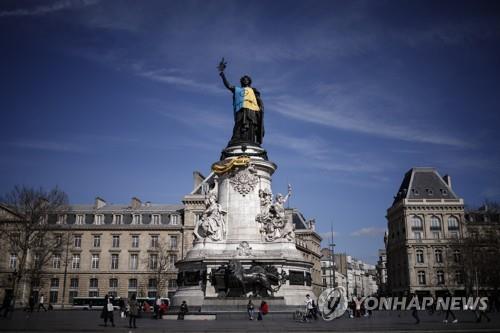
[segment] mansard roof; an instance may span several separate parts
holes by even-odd
[[[435,168],[427,167],[414,167],[406,173],[401,184],[398,192],[394,198],[394,202],[393,204],[402,199],[459,199],[450,186],[439,174]]]
[[[129,205],[125,204],[107,204],[100,208],[96,208],[95,205],[89,204],[78,204],[74,205],[70,205],[68,212],[71,213],[117,213],[121,212],[126,213],[135,212],[139,213],[170,212],[181,210],[185,207],[182,205],[158,204],[144,204],[139,207],[133,208]]]

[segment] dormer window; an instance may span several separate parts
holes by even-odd
[[[419,193],[418,189],[412,189],[411,191],[413,195],[418,196],[419,194]]]
[[[139,214],[135,214],[134,213],[133,218],[132,224],[141,224],[141,215]]]
[[[97,214],[95,215],[94,224],[99,225],[105,224],[104,223],[104,215],[101,214]]]
[[[170,224],[172,225],[176,225],[178,224],[178,220],[179,216],[177,215],[170,215]]]
[[[441,189],[441,194],[444,196],[448,195],[448,191],[445,189]]]
[[[159,225],[160,223],[160,215],[154,214],[156,215],[152,215],[152,224],[155,225]]]
[[[430,196],[434,195],[433,194],[433,190],[429,188],[427,190],[426,188],[426,193]]]
[[[78,214],[76,217],[76,224],[81,225],[85,224],[84,223],[85,215],[83,214]]]
[[[116,214],[113,218],[114,218],[113,223],[114,224],[122,224],[123,216],[123,215]]]
[[[59,224],[65,224],[66,222],[66,215],[62,214],[64,215],[58,215],[58,218],[56,223]]]

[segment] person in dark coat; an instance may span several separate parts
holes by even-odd
[[[185,300],[183,300],[181,306],[180,305],[180,310],[178,316],[178,320],[184,320],[184,315],[188,313],[188,308],[187,304]]]
[[[35,298],[33,294],[31,294],[29,298],[29,312],[32,313],[33,313],[35,305]]]
[[[104,326],[107,326],[108,319],[110,321],[113,327],[115,326],[114,321],[113,314],[114,308],[110,298],[109,299],[109,295],[106,295],[105,298],[105,305],[104,305],[102,310],[101,317],[102,318],[104,319]]]
[[[0,307],[0,311],[2,310],[4,311],[3,316],[6,317],[7,317],[8,313],[11,309],[12,298],[13,298],[11,294],[10,293],[6,293],[3,300],[2,306]]]
[[[132,324],[133,324],[133,328],[137,328],[136,325],[136,318],[137,318],[139,314],[139,310],[140,306],[136,299],[136,294],[134,294],[133,293],[132,298],[129,302],[129,328],[132,328]]]

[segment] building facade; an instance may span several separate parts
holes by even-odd
[[[203,177],[199,172],[194,172],[194,190],[183,197],[182,205],[151,204],[133,197],[129,205],[109,204],[101,198],[96,198],[93,205],[72,205],[62,214],[49,214],[46,219],[50,231],[58,244],[43,263],[37,276],[26,277],[21,280],[17,298],[18,302],[25,304],[31,293],[37,299],[42,293],[51,304],[71,304],[74,297],[103,297],[107,294],[122,297],[130,297],[133,293],[140,297],[171,297],[177,290],[177,270],[175,263],[183,258],[192,247],[194,226],[203,213],[206,190],[203,186]],[[321,238],[314,230],[314,220],[306,221],[297,209],[287,209],[287,217],[293,221],[296,231],[296,246],[305,259],[313,263],[312,278],[310,282],[319,294],[321,275],[319,254]],[[9,246],[4,237],[0,247],[5,250],[0,257],[0,295],[10,292],[20,264],[17,251]],[[4,206],[0,206],[0,219],[2,223],[17,223],[17,218]],[[29,262],[38,260],[37,253],[30,253]]]
[[[387,286],[391,293],[398,295],[409,293],[438,296],[449,290],[458,295],[464,292],[464,286],[461,242],[466,231],[464,221],[464,201],[453,192],[450,176],[441,177],[434,168],[413,168],[407,172],[395,197],[392,206],[387,210],[388,230],[386,246],[387,260]]]

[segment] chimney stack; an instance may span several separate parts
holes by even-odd
[[[107,204],[105,200],[99,197],[97,197],[96,196],[95,201],[94,209],[99,209],[103,207]]]
[[[132,209],[136,209],[140,208],[142,204],[141,200],[136,197],[133,197],[131,200],[131,207]]]

